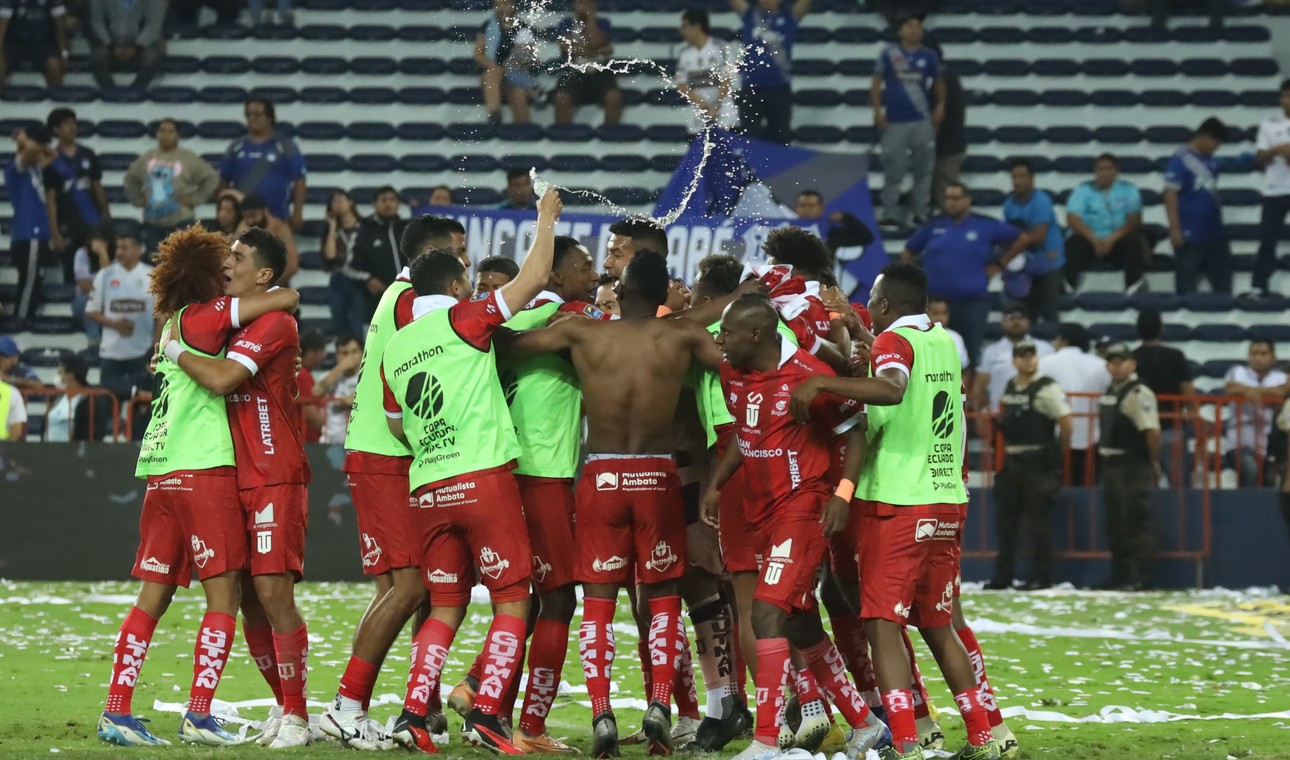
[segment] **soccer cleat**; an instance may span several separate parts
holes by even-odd
[[[741,736],[746,735],[751,738],[754,728],[755,718],[745,703],[739,701],[735,707],[735,714],[739,719],[742,729],[739,734]]]
[[[758,741],[754,740],[742,751],[733,757],[732,760],[771,760],[780,756],[781,752],[779,748],[764,744]]]
[[[928,750],[941,750],[944,746],[945,736],[935,717],[929,716],[917,719],[916,725],[921,747]]]
[[[600,759],[620,756],[618,733],[616,721],[612,712],[607,711],[596,716],[593,720],[593,732],[592,757]]]
[[[169,746],[170,742],[155,736],[143,725],[147,720],[129,714],[115,715],[104,713],[98,722],[97,737],[106,742],[123,746]]]
[[[529,736],[521,729],[514,734],[513,744],[527,754],[581,754],[578,749],[553,738],[544,733],[536,736]]]
[[[352,714],[343,713],[329,708],[320,719],[320,727],[324,734],[333,738],[349,748],[369,751],[381,749],[390,739],[379,729],[379,725],[364,713]]]
[[[692,749],[703,751],[717,751],[722,749],[741,734],[745,727],[743,716],[734,708],[726,717],[721,719],[706,717],[700,722],[696,730]]]
[[[428,731],[433,735],[447,734],[449,731],[449,724],[445,714],[440,710],[429,710],[426,716],[426,723]]]
[[[880,760],[924,760],[926,756],[921,746],[914,745],[904,753],[897,751],[894,746],[888,744],[879,751]]]
[[[256,738],[256,743],[261,746],[269,746],[277,736],[278,732],[280,728],[283,715],[283,708],[279,705],[275,705],[261,726],[261,734]]]
[[[991,731],[994,739],[999,742],[1001,749],[1001,756],[1005,758],[1013,758],[1019,753],[1019,744],[1015,736],[1007,726],[1006,723],[1002,723],[997,726],[992,727]]]
[[[951,760],[1000,760],[1001,756],[1001,750],[1000,743],[996,740],[992,739],[985,744],[980,746],[966,745],[951,757]]]
[[[783,753],[794,748],[795,740],[795,734],[786,722],[781,722],[779,729],[777,740],[777,746]]]
[[[670,756],[673,751],[673,744],[671,732],[671,725],[670,708],[664,703],[657,701],[653,701],[648,706],[643,719],[642,728],[647,738],[647,753],[651,755]]]
[[[404,710],[394,725],[391,736],[394,742],[405,749],[411,751],[419,751],[429,754],[438,754],[439,750],[427,729],[425,718]]]
[[[276,738],[268,745],[270,749],[281,749],[308,746],[312,740],[308,718],[295,714],[283,716]]]
[[[245,740],[227,730],[223,721],[209,714],[201,719],[191,712],[186,712],[181,719],[179,731],[179,737],[182,742],[210,746],[224,746],[242,744]]]
[[[816,700],[801,706],[801,722],[795,733],[794,740],[794,746],[808,751],[813,754],[818,751],[822,743],[828,735],[832,723],[829,719],[822,701]]]
[[[887,726],[881,722],[861,728],[851,729],[846,738],[845,751],[848,760],[861,760],[867,755],[868,751],[886,743],[890,743],[891,735]]]
[[[451,691],[448,700],[448,707],[464,719],[472,712],[477,695],[476,689],[472,687],[468,678],[458,683]]]
[[[514,745],[507,737],[496,715],[488,715],[476,709],[470,712],[463,727],[462,738],[465,743],[500,754],[516,755],[525,754],[523,750]]]
[[[700,725],[700,721],[684,716],[678,716],[676,723],[672,727],[670,733],[672,745],[678,749],[683,749],[687,747],[695,741],[697,734],[697,730]]]
[[[831,757],[836,753],[845,751],[847,744],[847,733],[844,733],[839,724],[835,722],[831,722],[828,732],[819,747],[818,752],[822,753],[827,757]]]

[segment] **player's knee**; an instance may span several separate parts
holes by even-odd
[[[825,634],[818,615],[810,614],[799,614],[786,617],[785,630],[791,643],[799,649],[805,649],[820,643]]]
[[[771,603],[759,600],[755,600],[752,607],[752,622],[754,633],[758,639],[776,638],[785,636],[788,613],[783,609]]]
[[[539,619],[566,622],[571,621],[576,608],[576,593],[572,584],[541,595],[540,600]]]

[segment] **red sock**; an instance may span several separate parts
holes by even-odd
[[[675,680],[681,655],[680,626],[681,601],[679,596],[655,597],[649,601],[652,617],[649,634],[649,652],[652,671],[651,676],[650,700],[670,706],[672,695],[672,687]]]
[[[977,689],[973,688],[953,695],[967,729],[969,743],[973,746],[982,746],[991,740],[992,736],[986,710],[980,702]]]
[[[509,615],[496,615],[493,620],[484,644],[480,685],[474,707],[487,715],[499,715],[505,695],[511,684],[517,678],[523,657],[526,628],[524,619]]]
[[[482,678],[484,657],[482,651],[472,663],[466,677],[477,690],[479,682]]]
[[[515,705],[519,695],[520,674],[524,672],[527,651],[527,647],[521,647],[519,654],[519,660],[514,666],[514,674],[500,702],[497,715],[507,717],[508,721],[513,719]]]
[[[194,675],[190,691],[188,711],[198,714],[209,714],[211,702],[225,668],[236,630],[236,619],[227,613],[206,612],[203,618],[194,652]]]
[[[676,703],[678,716],[691,718],[695,720],[700,720],[697,690],[694,674],[691,648],[684,622],[678,615],[677,620],[681,646],[680,658],[673,687],[673,697]]]
[[[546,719],[557,694],[568,645],[569,625],[560,621],[539,619],[536,624],[529,648],[529,678],[519,724],[520,729],[530,736],[538,736],[546,733]]]
[[[914,648],[907,628],[903,628],[902,633],[904,644],[909,661],[912,678],[911,690],[915,719],[928,718],[930,714],[928,703],[929,697],[923,683],[914,652]]]
[[[127,714],[132,712],[132,696],[158,621],[139,608],[132,605],[120,628],[113,649],[113,664],[105,712]]]
[[[955,631],[964,645],[972,664],[975,678],[978,688],[978,695],[981,705],[986,709],[989,725],[993,728],[1003,723],[1003,717],[999,708],[996,696],[988,680],[982,650],[971,628],[966,626]]]
[[[283,690],[278,670],[278,662],[275,651],[273,631],[269,625],[257,626],[249,626],[243,618],[242,627],[248,651],[260,673],[271,690],[279,707],[283,705]]]
[[[591,700],[593,717],[610,711],[609,692],[611,670],[615,654],[615,643],[612,625],[615,609],[615,600],[591,597],[585,597],[584,602],[584,614],[579,631],[579,651],[589,696]]]
[[[356,656],[352,656],[341,678],[338,691],[340,695],[346,698],[361,702],[365,709],[369,703],[380,669],[378,665],[366,661]]]
[[[848,677],[844,658],[827,635],[818,643],[812,647],[800,651],[823,691],[838,709],[851,727],[856,728],[868,725],[869,709]]]
[[[878,697],[878,688],[870,654],[867,636],[864,626],[858,615],[833,616],[832,621],[836,645],[846,661],[848,669],[854,679],[856,687],[869,705],[874,706],[881,703]]]
[[[427,711],[430,694],[439,689],[441,674],[447,658],[448,650],[455,636],[455,631],[444,623],[429,617],[413,639],[411,659],[412,665],[409,675],[404,705],[404,710],[412,714],[424,717]]]
[[[887,717],[887,722],[892,734],[892,744],[898,752],[903,753],[918,744],[918,737],[911,690],[907,689],[891,690],[881,696]]]
[[[746,704],[747,680],[747,666],[742,649],[739,623],[734,623],[732,627],[732,658],[735,681],[735,688],[734,695],[739,702]]]
[[[652,690],[652,667],[649,652],[649,637],[647,628],[646,636],[638,640],[638,655],[645,695],[648,700]]]
[[[794,690],[799,699],[799,703],[803,705],[814,701],[824,701],[824,696],[820,689],[817,681],[809,669],[799,669],[794,665],[790,671],[794,679]]]
[[[756,719],[755,740],[773,747],[777,746],[779,729],[779,718],[784,702],[784,689],[787,683],[790,665],[789,645],[786,638],[758,639],[757,644],[758,670],[755,681],[756,689]]]
[[[282,690],[284,715],[295,715],[308,718],[305,694],[307,679],[307,670],[308,638],[306,626],[302,624],[298,629],[286,634],[273,633],[273,642],[278,664],[277,668]]]

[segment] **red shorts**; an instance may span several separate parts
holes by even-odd
[[[515,475],[523,506],[532,555],[532,577],[534,587],[539,595],[574,583],[574,494],[571,480],[520,475]]]
[[[189,587],[193,568],[188,548],[189,540],[181,525],[177,499],[171,496],[183,483],[171,483],[162,487],[161,482],[174,480],[171,475],[149,477],[140,515],[140,541],[131,575],[140,580],[159,584]]]
[[[830,542],[831,567],[835,576],[842,582],[855,586],[859,581],[859,568],[858,549],[862,527],[864,511],[859,501],[852,500],[847,522],[842,532],[832,538]]]
[[[187,544],[197,577],[202,581],[227,572],[245,570],[248,562],[245,524],[239,499],[235,471],[231,466],[206,470],[173,472],[166,475],[149,477],[145,500],[154,499],[161,502],[178,517],[181,539]]]
[[[302,578],[308,518],[307,485],[300,483],[277,484],[241,490],[239,494],[248,540],[249,565],[252,576],[284,574],[289,573],[298,581]]]
[[[766,530],[767,539],[763,551],[764,557],[754,599],[773,604],[790,613],[813,610],[818,604],[815,593],[819,570],[829,543],[823,535],[820,515],[831,494],[825,491],[797,490],[776,505]]]
[[[759,553],[765,544],[765,537],[761,530],[747,519],[744,502],[745,491],[744,484],[745,477],[744,470],[740,467],[721,489],[718,514],[720,542],[725,569],[731,573],[758,572],[760,565]],[[717,428],[717,453],[719,462],[733,438],[733,423]]]
[[[462,607],[468,604],[476,576],[490,592],[493,602],[518,601],[529,597],[532,561],[519,490],[508,466],[467,474],[421,487],[413,494],[424,536],[421,566],[424,571],[423,581],[430,592],[432,606]]]
[[[592,455],[584,466],[576,495],[576,542],[578,553],[575,576],[580,583],[625,584],[634,576],[629,572],[634,566],[637,583],[651,584],[681,578],[686,568],[686,530],[679,483],[674,462],[670,457],[642,456]]]
[[[959,576],[960,540],[962,528],[959,505],[944,505],[943,509],[924,507],[914,514],[898,513],[888,516],[874,514],[872,503],[866,503],[859,548],[861,587],[861,616],[921,627],[938,627],[950,624],[955,591]]]
[[[417,502],[409,495],[409,482],[406,467],[401,475],[360,472],[347,472],[347,480],[356,515],[360,541],[360,552],[363,572],[368,575],[383,575],[395,569],[417,567],[421,556],[421,527],[416,513],[412,508]]]

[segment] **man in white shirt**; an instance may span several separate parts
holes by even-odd
[[[1012,361],[1014,344],[1023,341],[1034,343],[1040,360],[1053,353],[1053,346],[1046,341],[1035,339],[1029,334],[1030,320],[1028,313],[1022,305],[1011,305],[1004,310],[1002,321],[1003,337],[986,347],[982,352],[973,383],[971,401],[977,410],[997,411],[1008,381],[1016,375],[1017,371]]]
[[[950,318],[950,308],[948,302],[940,298],[933,297],[928,299],[928,315],[931,321],[942,326],[954,342],[959,355],[961,367],[965,372],[970,371],[969,364],[969,357],[964,340],[959,333],[949,328]]]
[[[1067,394],[1073,417],[1070,450],[1070,485],[1096,485],[1096,479],[1093,475],[1093,467],[1096,461],[1096,446],[1099,439],[1099,399],[1111,382],[1104,360],[1089,353],[1090,339],[1088,332],[1081,324],[1065,323],[1060,326],[1054,345],[1055,352],[1039,361],[1039,374],[1053,378]],[[1083,396],[1069,394],[1091,394]]]
[[[1273,418],[1273,409],[1268,402],[1283,400],[1282,388],[1288,381],[1286,373],[1275,368],[1276,359],[1274,343],[1267,340],[1253,340],[1248,349],[1248,365],[1231,367],[1225,378],[1225,394],[1244,397],[1242,405],[1229,404],[1224,411],[1223,458],[1224,466],[1236,469],[1239,475],[1238,485],[1244,487],[1258,487],[1269,481],[1267,471],[1261,483],[1259,477],[1259,470],[1267,451],[1267,444]]]
[[[733,100],[732,69],[725,44],[710,35],[708,11],[701,9],[689,9],[681,15],[680,34],[685,44],[678,56],[675,82],[677,89],[689,102],[687,128],[694,135],[710,124],[726,129],[732,129],[737,119],[737,113]]]
[[[1247,297],[1262,297],[1268,295],[1271,276],[1276,269],[1277,246],[1283,235],[1286,214],[1290,211],[1290,78],[1282,82],[1280,89],[1280,104],[1284,113],[1261,122],[1256,139],[1256,162],[1264,167],[1265,175],[1260,221],[1260,244],[1257,254],[1253,278],[1253,292],[1246,294]]]
[[[363,349],[363,343],[357,335],[344,335],[336,338],[336,366],[326,375],[317,381],[312,390],[313,397],[329,397],[333,399],[328,405],[321,441],[330,444],[343,444],[345,437],[354,395],[358,381]]]
[[[115,258],[112,264],[97,273],[86,309],[86,318],[103,326],[100,347],[101,385],[110,389],[121,398],[131,395],[131,388],[151,386],[151,378],[146,369],[155,343],[154,297],[150,291],[152,267],[141,262],[143,249],[141,239],[136,231],[119,234],[115,242]]]

